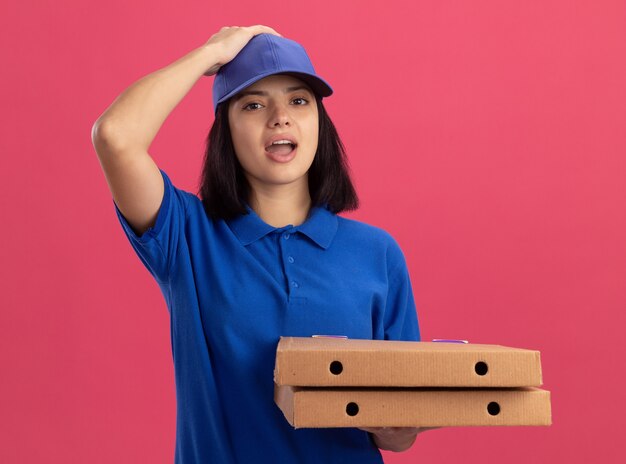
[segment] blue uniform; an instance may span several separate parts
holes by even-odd
[[[227,221],[208,218],[199,197],[174,186],[162,169],[165,191],[155,225],[140,236],[136,235],[115,204],[116,213],[134,250],[157,282],[165,298],[169,314],[177,400],[175,464],[238,463],[382,463],[381,454],[366,432],[355,428],[293,429],[274,402],[273,376],[276,348],[280,336],[308,337],[315,334],[346,335],[350,338],[420,341],[420,335],[410,280],[403,253],[394,239],[382,229],[334,214],[325,207],[314,207],[303,225],[276,228],[266,223],[248,206],[249,213]]]

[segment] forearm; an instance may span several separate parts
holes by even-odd
[[[94,126],[101,126],[106,127],[106,137],[118,146],[141,148],[147,150],[167,117],[204,73],[219,62],[218,53],[209,45],[204,45],[193,50],[176,61],[165,67],[143,77],[127,88],[105,111],[100,117]]]

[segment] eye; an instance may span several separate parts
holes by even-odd
[[[257,107],[252,107],[251,109],[251,106],[256,105],[263,106],[259,103],[255,102],[251,102],[241,108],[245,111],[253,111],[257,109],[259,108]],[[296,103],[296,106],[303,106],[309,103],[309,100],[305,98],[301,97],[299,97],[292,99],[292,102],[299,101],[303,102],[301,103]]]
[[[250,111],[252,110],[248,109],[251,105],[260,105],[259,103],[253,102],[248,104],[243,107],[243,110]]]

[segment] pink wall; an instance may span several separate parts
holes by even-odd
[[[200,45],[224,25],[265,24],[305,45],[318,71],[336,90],[325,103],[346,145],[363,208],[349,216],[385,228],[399,241],[409,264],[424,339],[455,338],[541,350],[545,388],[553,393],[552,427],[451,428],[426,432],[407,453],[385,453],[388,463],[553,463],[626,462],[622,439],[624,338],[626,299],[626,90],[626,5],[623,1],[533,0],[362,2],[315,1],[305,8],[298,2],[157,2],[153,1],[47,2],[3,5],[0,21],[2,63],[0,161],[2,215],[0,343],[0,463],[172,463],[176,406],[167,309],[158,287],[130,247],[115,216],[111,196],[89,137],[93,122],[126,86]],[[204,140],[211,123],[211,78],[203,77],[170,116],[150,149],[155,160],[181,189],[196,191]]]

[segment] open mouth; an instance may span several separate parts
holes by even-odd
[[[264,149],[268,152],[279,156],[283,156],[287,155],[293,151],[298,145],[291,143],[280,143],[276,144],[272,144]]]

